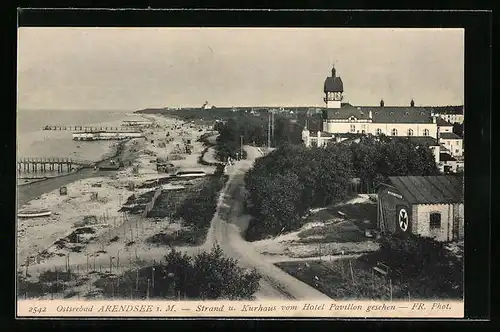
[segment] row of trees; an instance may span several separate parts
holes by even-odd
[[[415,176],[434,175],[438,174],[438,170],[434,156],[430,149],[425,145],[418,144],[408,138],[395,138],[382,135],[377,137],[371,136],[364,136],[360,137],[359,142],[355,142],[349,145],[350,151],[352,158],[354,174],[368,188],[367,192],[372,192],[376,185],[386,180],[388,176],[407,176],[411,175]]]
[[[267,146],[269,138],[272,147],[290,144],[301,144],[301,134],[302,128],[294,123],[290,122],[288,119],[275,114],[274,128],[269,132],[269,120],[267,116],[255,116],[242,113],[240,116],[232,118],[224,122],[219,122],[215,125],[214,129],[219,132],[216,146],[217,158],[223,162],[228,157],[236,158],[236,153],[240,154],[241,142],[258,146]]]
[[[254,166],[245,176],[245,183],[248,194],[250,212],[255,217],[251,223],[247,234],[249,238],[259,237],[264,234],[275,234],[284,229],[290,230],[299,227],[301,219],[311,207],[325,206],[344,200],[348,194],[348,189],[353,178],[358,177],[373,187],[392,175],[425,175],[438,174],[433,155],[427,147],[418,145],[406,139],[391,139],[383,137],[372,137],[368,136],[350,144],[331,144],[324,148],[286,145],[257,160]]]

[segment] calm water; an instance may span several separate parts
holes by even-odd
[[[66,157],[77,159],[96,161],[100,159],[110,151],[110,147],[117,142],[109,141],[86,142],[72,140],[72,131],[45,131],[41,129],[45,125],[96,125],[119,126],[124,119],[140,119],[139,115],[134,115],[129,111],[56,111],[34,110],[18,110],[17,115],[17,154],[18,158],[27,157]]]

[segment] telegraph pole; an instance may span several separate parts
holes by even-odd
[[[270,148],[271,144],[270,132],[271,130],[271,114],[269,114],[268,117],[268,148]]]
[[[243,153],[242,155],[243,149],[243,135],[240,135],[240,158],[243,159]]]

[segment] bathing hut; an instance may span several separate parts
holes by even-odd
[[[60,195],[63,196],[67,195],[67,188],[68,187],[64,186],[62,187],[61,187],[59,191],[60,191]]]

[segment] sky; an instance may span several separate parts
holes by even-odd
[[[428,29],[306,28],[60,28],[24,27],[18,29],[18,109],[80,110],[135,110],[144,108],[201,106],[205,101],[216,106],[323,106],[323,82],[330,75],[333,62],[344,83],[344,100],[354,105],[365,106],[378,105],[382,98],[387,106],[408,105],[413,97],[417,106],[464,104],[464,29]]]

